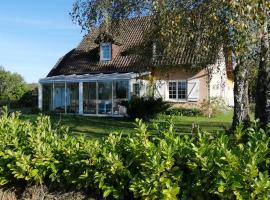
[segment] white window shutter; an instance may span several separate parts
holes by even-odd
[[[188,95],[188,101],[198,101],[199,99],[199,80],[193,79],[195,80],[188,80],[188,84],[187,89],[188,92],[187,97]]]

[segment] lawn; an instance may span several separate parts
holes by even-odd
[[[68,115],[54,115],[50,117],[54,123],[60,122],[61,125],[68,126],[73,134],[84,134],[90,137],[97,138],[101,137],[106,136],[110,133],[115,132],[121,132],[125,134],[132,130],[135,127],[133,122],[126,119],[120,118],[88,117],[84,116]],[[213,118],[197,117],[174,116],[170,117],[170,116],[163,115],[153,121],[158,123],[163,122],[170,120],[175,124],[175,128],[177,132],[182,133],[190,133],[192,128],[192,124],[198,124],[200,129],[202,130],[211,132],[224,131],[230,127],[232,119],[232,113],[226,113]],[[25,120],[34,121],[37,117],[37,115],[22,115],[20,120]],[[151,123],[149,123],[150,127],[151,129]]]

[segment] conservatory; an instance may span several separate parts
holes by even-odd
[[[121,102],[130,99],[134,92],[138,91],[133,91],[134,85],[136,90],[138,84],[136,78],[136,74],[133,73],[121,74],[114,73],[116,74],[74,75],[63,76],[65,75],[44,78],[39,81],[39,107],[42,111],[47,112],[68,113],[88,115],[121,116],[125,115],[126,111],[125,107],[121,106]]]

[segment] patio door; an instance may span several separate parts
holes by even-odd
[[[86,114],[97,114],[97,83],[95,82],[87,82],[83,83],[83,94],[84,98],[83,103],[83,112]]]
[[[112,81],[99,81],[98,84],[98,98],[97,102],[98,106],[98,114],[105,115],[112,115]]]
[[[65,110],[65,84],[63,83],[55,83],[54,86],[55,87],[54,90],[54,111],[59,112],[64,112]]]

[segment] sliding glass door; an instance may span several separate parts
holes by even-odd
[[[43,84],[42,87],[42,109],[45,113],[46,112],[52,111],[53,107],[53,84]]]
[[[84,95],[83,102],[83,110],[84,114],[97,114],[97,86],[96,82],[86,82],[88,83],[83,83],[83,97]]]
[[[65,102],[66,104],[65,95],[65,83],[55,83],[54,86],[54,99],[53,110],[56,112],[65,112]]]
[[[105,115],[111,115],[112,113],[112,81],[101,81],[103,82],[98,82],[98,114]]]
[[[113,114],[116,115],[122,115],[126,114],[126,109],[121,104],[122,102],[128,100],[128,81],[126,80],[118,80],[113,82]]]
[[[78,113],[79,111],[79,83],[67,83],[66,86],[66,109],[67,113]]]

